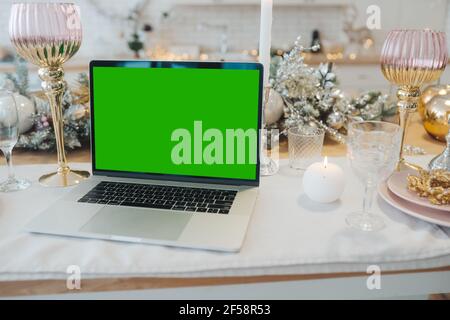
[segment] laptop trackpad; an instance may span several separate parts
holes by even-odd
[[[168,211],[164,212],[157,210],[123,207],[104,207],[84,226],[79,230],[83,232],[110,235],[115,235],[136,238],[143,238],[167,240],[177,240],[185,227],[191,218],[190,214],[183,213],[181,214]]]

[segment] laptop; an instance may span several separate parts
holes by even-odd
[[[92,178],[73,188],[68,194],[41,213],[27,226],[27,230],[33,233],[151,244],[231,252],[240,251],[258,194],[259,178],[259,152],[261,119],[263,68],[260,63],[179,62],[149,61],[92,61],[90,65]]]

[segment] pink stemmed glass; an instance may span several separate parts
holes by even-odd
[[[56,140],[58,163],[58,168],[56,172],[48,174],[40,178],[40,183],[46,186],[65,187],[77,184],[91,175],[87,171],[73,171],[68,167],[64,146],[64,125],[62,105],[62,100],[66,87],[62,65],[75,55],[81,46],[82,36],[82,30],[79,9],[76,5],[68,3],[20,3],[12,5],[10,18],[9,31],[10,38],[18,54],[31,63],[39,67],[39,75],[42,81],[42,87],[49,101]]]
[[[411,114],[417,110],[418,100],[420,96],[420,87],[424,84],[435,81],[440,78],[447,65],[448,57],[446,37],[445,33],[426,29],[424,30],[395,30],[390,32],[383,46],[381,57],[381,65],[382,71],[386,79],[399,87],[397,92],[400,117],[400,124],[403,130],[400,159],[397,169],[400,170],[406,166],[415,170],[420,169],[418,166],[408,163],[404,159],[403,152],[403,148],[406,132]]]

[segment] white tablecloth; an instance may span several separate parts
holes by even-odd
[[[338,203],[323,205],[313,203],[302,193],[300,173],[290,169],[284,161],[278,175],[262,179],[259,198],[249,228],[245,243],[239,254],[220,253],[137,244],[131,244],[30,234],[23,231],[23,226],[40,212],[70,190],[42,188],[36,181],[41,174],[52,170],[55,166],[43,165],[21,166],[16,167],[17,174],[31,179],[34,183],[28,191],[10,194],[0,194],[0,280],[51,279],[65,278],[68,265],[79,265],[84,278],[101,277],[155,276],[168,277],[178,276],[185,277],[320,273],[339,272],[365,272],[369,265],[377,264],[385,271],[450,266],[450,231],[410,217],[392,208],[378,197],[374,210],[383,216],[387,226],[383,231],[375,233],[365,233],[350,229],[345,223],[345,214],[361,208],[362,186],[351,173],[344,158],[329,159],[345,168],[347,179],[346,191]],[[72,167],[88,169],[89,165],[79,164]],[[416,158],[415,161],[425,163],[429,158]],[[0,174],[3,178],[6,173],[6,168],[1,167]]]

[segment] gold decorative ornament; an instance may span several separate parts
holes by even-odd
[[[425,88],[422,92],[421,96],[419,100],[418,108],[418,112],[422,119],[423,119],[424,116],[425,106],[430,100],[439,95],[444,96],[450,93],[450,84],[448,85],[431,85]]]
[[[448,123],[448,116],[450,113],[450,85],[440,85],[436,86],[431,86],[425,89],[419,101],[419,113],[422,119],[425,130],[435,139],[445,142],[449,128]]]
[[[417,193],[420,197],[427,198],[432,204],[439,205],[446,205],[450,204],[450,172],[446,170],[431,170],[433,171],[419,170],[419,176],[410,175],[407,177],[408,185],[407,184],[408,190]]]
[[[424,119],[423,121],[425,130],[433,137],[438,140],[445,142],[447,133],[449,129],[448,124],[448,116],[450,113],[450,94],[445,96],[436,96],[426,105],[424,115]]]

